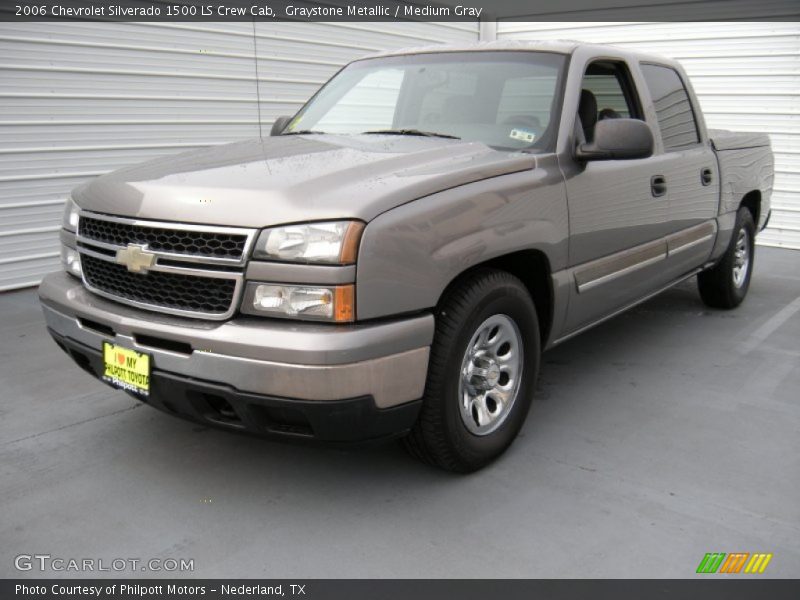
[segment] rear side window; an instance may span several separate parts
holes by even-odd
[[[653,101],[664,146],[666,151],[676,150],[697,144],[700,140],[696,121],[688,94],[677,72],[671,68],[657,65],[643,64],[641,69]]]

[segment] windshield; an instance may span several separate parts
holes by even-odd
[[[480,51],[407,55],[357,61],[340,71],[309,101],[284,130],[284,134],[307,132],[345,134],[390,133],[401,135],[439,135],[484,143],[495,148],[513,150],[550,150],[555,138],[562,76],[566,57],[555,53],[519,51]]]

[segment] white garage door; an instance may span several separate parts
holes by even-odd
[[[680,60],[688,72],[699,98],[709,127],[770,133],[775,154],[776,172],[773,197],[773,214],[768,228],[759,237],[760,244],[800,248],[800,23],[607,23],[569,23],[499,22],[497,29],[497,39],[569,39],[618,45],[663,54]]]
[[[58,268],[58,229],[63,204],[69,191],[84,180],[125,165],[195,147],[257,136],[259,114],[266,134],[275,116],[291,114],[341,65],[358,56],[384,49],[442,42],[470,42],[478,40],[477,23],[256,23],[254,34],[253,23],[62,23],[0,23],[0,291],[37,284],[43,274]]]

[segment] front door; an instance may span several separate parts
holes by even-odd
[[[669,203],[662,181],[665,160],[661,155],[643,159],[578,162],[573,160],[564,166],[570,223],[570,264],[574,281],[564,333],[570,333],[624,307],[669,282],[662,266],[667,253],[665,237],[670,229]],[[579,93],[581,97],[575,128],[577,140],[591,141],[596,121],[609,118],[635,118],[645,120],[638,91],[625,61],[605,59],[591,62],[586,68]]]

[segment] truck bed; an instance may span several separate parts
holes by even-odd
[[[767,134],[752,132],[737,132],[729,130],[717,129],[710,129],[708,132],[709,138],[715,150],[720,151],[770,146],[770,140]]]
[[[774,175],[774,165],[769,136],[767,134],[751,132],[739,132],[712,129],[707,133],[718,159],[721,187],[720,214],[736,211],[743,196],[753,190],[759,190],[761,195],[761,210],[757,224],[757,231],[764,227],[770,210],[770,199],[772,191]]]

